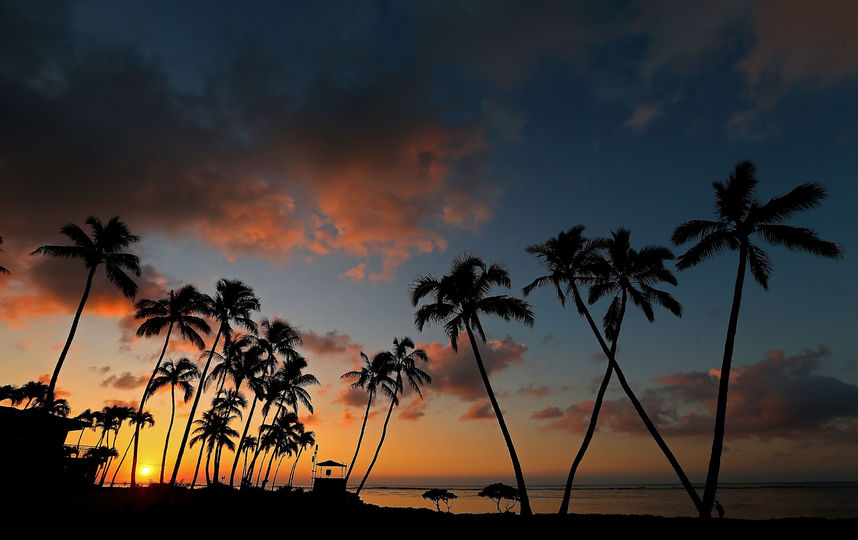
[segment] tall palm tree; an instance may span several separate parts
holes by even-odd
[[[678,258],[677,268],[683,270],[696,265],[708,258],[727,249],[739,251],[739,261],[721,368],[712,447],[700,515],[705,518],[710,517],[716,495],[725,427],[727,398],[733,351],[745,275],[747,267],[757,282],[767,291],[771,267],[767,254],[754,243],[755,238],[796,251],[805,251],[813,255],[831,258],[840,258],[843,252],[838,244],[822,240],[815,231],[802,227],[783,225],[784,221],[798,213],[816,207],[826,195],[824,188],[816,183],[804,183],[784,195],[773,198],[763,205],[755,197],[757,182],[754,165],[747,160],[737,164],[726,181],[712,183],[715,190],[715,220],[690,220],[678,226],[671,237],[677,246],[698,239],[696,244]]]
[[[254,396],[252,402],[250,410],[240,439],[241,443],[237,452],[235,453],[234,460],[231,470],[229,486],[234,487],[234,481],[238,463],[241,454],[244,453],[245,464],[246,462],[248,449],[244,447],[245,441],[248,437],[247,435],[255,410],[257,402],[261,399],[264,399],[269,382],[269,378],[260,373],[252,376],[248,379],[248,385]],[[254,348],[255,353],[261,349]]]
[[[225,419],[228,423],[235,418],[241,419],[243,415],[242,411],[247,405],[246,396],[237,390],[228,390],[220,393],[212,400],[212,410]],[[218,444],[215,450],[214,475],[214,483],[219,483],[219,471],[224,444]],[[235,449],[234,444],[227,447],[231,450]],[[236,431],[235,435],[237,438],[238,434]]]
[[[263,441],[263,445],[267,447],[271,450],[271,456],[268,463],[265,476],[262,482],[263,490],[267,484],[273,460],[277,457],[285,454],[290,455],[297,451],[297,441],[304,430],[304,426],[299,420],[297,414],[290,412],[285,412],[277,417],[271,425],[263,425],[261,430]]]
[[[203,413],[200,419],[194,422],[198,426],[194,431],[195,436],[191,443],[191,447],[198,442],[204,443],[207,453],[206,476],[209,477],[209,460],[214,452],[216,455],[218,447],[225,446],[233,451],[235,444],[232,439],[238,436],[238,432],[231,428],[230,424],[234,416],[228,416],[220,413],[213,408]],[[216,467],[213,475],[216,483],[218,479],[218,472]],[[197,472],[195,471],[192,488],[196,481]],[[197,469],[199,466],[199,460],[198,458]]]
[[[199,349],[203,349],[205,345],[200,334],[208,335],[211,330],[205,319],[199,316],[204,310],[202,294],[192,285],[186,285],[177,290],[171,290],[166,298],[157,300],[143,299],[135,305],[136,310],[135,318],[143,321],[137,331],[139,337],[158,335],[166,328],[166,334],[163,346],[153,371],[145,387],[137,413],[141,413],[147,399],[151,392],[150,388],[158,372],[169,343],[173,330],[177,329],[182,337]],[[135,433],[131,480],[131,488],[136,487],[136,474],[139,440],[139,423]],[[163,484],[163,464],[160,475]]]
[[[241,281],[220,279],[216,287],[216,294],[214,298],[206,297],[204,304],[204,313],[218,322],[218,329],[205,365],[201,373],[200,380],[205,382],[214,353],[215,354],[220,336],[231,337],[233,332],[232,323],[253,333],[257,332],[257,326],[251,317],[251,312],[260,310],[260,301],[255,295],[252,289]],[[188,421],[180,445],[175,465],[171,477],[170,484],[175,485],[176,480],[200,398],[203,392],[203,385],[199,384],[197,388],[195,399],[190,412]]]
[[[0,266],[0,274],[6,274],[6,275],[10,274],[10,271],[6,268],[2,266]],[[0,237],[0,245],[2,245],[3,239],[2,241],[2,237]],[[1,252],[4,250],[0,249],[0,253]]]
[[[589,240],[583,236],[584,227],[579,225],[543,243],[529,246],[526,250],[541,261],[550,273],[535,280],[523,289],[526,296],[536,287],[553,285],[561,304],[565,306],[567,294],[572,296],[579,314],[585,317],[608,359],[608,366],[601,382],[585,436],[570,468],[559,513],[567,514],[575,474],[591,442],[605,394],[613,372],[617,371],[621,384],[647,427],[673,466],[695,505],[699,505],[699,497],[653,424],[649,419],[621,372],[615,358],[620,328],[629,295],[637,306],[641,308],[650,322],[654,321],[653,302],[663,306],[677,316],[681,316],[681,306],[667,293],[654,288],[661,281],[676,285],[676,279],[663,263],[673,257],[667,249],[656,247],[646,247],[638,251],[631,248],[629,243],[630,233],[621,228],[608,239]],[[592,285],[590,300],[594,301],[604,295],[614,294],[614,298],[604,320],[605,332],[612,344],[608,347],[579,292],[578,284]]]
[[[110,421],[110,428],[114,433],[111,448],[115,451],[119,432],[123,424],[127,421],[133,425],[136,411],[133,407],[115,405],[111,405],[107,416]],[[102,486],[106,478],[107,473],[112,465],[112,457],[104,468],[99,483]],[[109,434],[105,441],[109,443]]]
[[[43,245],[31,253],[63,258],[82,259],[88,271],[84,292],[74,317],[70,331],[51,377],[46,397],[48,408],[53,399],[58,377],[74,337],[80,318],[89,295],[97,267],[103,263],[107,277],[127,298],[133,298],[136,294],[138,287],[127,271],[138,277],[142,274],[138,257],[122,251],[139,240],[138,236],[130,234],[128,227],[115,216],[105,225],[98,218],[90,217],[85,221],[90,227],[90,235],[75,224],[67,224],[59,231],[73,241],[73,245]]]
[[[87,409],[75,416],[75,419],[81,422],[85,423],[86,427],[80,430],[81,432],[78,440],[76,446],[79,452],[82,436],[86,430],[94,428],[95,423],[95,419],[94,412],[89,409]]]
[[[511,284],[508,270],[503,264],[495,263],[488,265],[478,255],[464,254],[454,258],[449,274],[439,277],[432,274],[419,275],[412,283],[410,289],[412,305],[416,307],[423,298],[431,296],[435,300],[422,305],[415,314],[414,323],[420,332],[427,323],[443,324],[452,348],[456,352],[459,334],[464,329],[467,334],[482,380],[496,416],[510,455],[521,499],[521,516],[532,515],[521,466],[501,410],[493,391],[474,334],[475,330],[485,344],[486,337],[478,314],[501,317],[505,322],[515,319],[531,327],[535,321],[530,305],[522,300],[505,294],[488,296],[494,286],[509,288]]]
[[[149,385],[149,393],[153,394],[162,387],[170,386],[171,392],[171,416],[166,436],[161,465],[159,482],[163,484],[166,464],[166,457],[175,415],[175,390],[177,386],[183,393],[183,402],[187,403],[193,395],[194,387],[191,383],[199,378],[200,374],[198,367],[186,357],[182,357],[175,363],[169,359],[157,368],[155,375]]]
[[[392,389],[393,393],[390,397],[390,403],[385,420],[381,437],[372,460],[356,492],[358,496],[365,484],[378,457],[380,450],[385,439],[388,425],[394,406],[398,405],[400,396],[404,393],[405,389],[404,381],[408,381],[408,386],[413,390],[423,399],[420,387],[426,384],[431,384],[431,378],[429,374],[419,368],[416,361],[428,362],[429,358],[424,349],[416,349],[412,340],[408,336],[401,339],[394,338],[391,354],[394,361],[395,384]]]
[[[238,451],[243,454],[242,474],[242,478],[244,478],[246,474],[247,468],[248,455],[251,449],[256,447],[257,441],[256,437],[252,436],[246,436],[241,439]]]
[[[356,449],[347,472],[345,479],[347,483],[357,458],[364,434],[369,412],[377,390],[381,388],[390,395],[395,395],[394,389],[395,381],[391,376],[395,367],[395,358],[387,351],[375,354],[371,361],[364,352],[360,352],[360,356],[364,361],[364,365],[358,370],[354,370],[343,374],[340,378],[355,380],[350,386],[351,389],[364,389],[368,395],[367,404]]]
[[[132,445],[139,436],[140,429],[147,427],[152,427],[155,423],[153,415],[148,411],[141,412],[139,411],[128,421],[136,425],[135,432],[133,433],[128,445],[125,450],[120,461],[115,470],[110,483],[111,487],[114,485],[116,477]]]

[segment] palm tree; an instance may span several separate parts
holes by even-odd
[[[424,349],[416,349],[412,340],[408,336],[401,339],[395,338],[393,342],[393,349],[391,353],[394,363],[395,383],[393,387],[393,393],[390,397],[390,403],[383,427],[382,435],[372,460],[356,492],[359,495],[376,461],[385,438],[389,421],[394,407],[399,404],[399,398],[405,390],[404,381],[423,399],[420,387],[425,384],[431,384],[431,377],[417,366],[416,359],[427,363],[429,359]]]
[[[364,434],[369,412],[377,390],[381,388],[390,395],[395,395],[394,389],[395,381],[391,376],[395,367],[395,358],[387,351],[375,354],[371,361],[364,352],[360,352],[360,356],[364,361],[364,365],[358,370],[353,370],[342,375],[341,379],[352,379],[356,381],[349,385],[351,389],[365,389],[368,395],[367,404],[356,449],[345,478],[347,483],[356,460]]]
[[[19,387],[19,403],[25,399],[27,400],[24,409],[28,409],[31,404],[38,405],[45,402],[48,390],[48,385],[39,381],[30,381]]]
[[[82,259],[88,272],[85,288],[68,336],[51,377],[45,401],[49,406],[53,399],[58,377],[75,334],[83,310],[91,289],[93,279],[98,266],[104,264],[107,278],[128,298],[133,298],[136,294],[138,287],[135,281],[125,272],[130,272],[138,277],[142,274],[138,257],[123,250],[139,240],[138,236],[130,234],[128,227],[115,216],[105,225],[98,218],[89,217],[86,221],[92,231],[89,235],[75,224],[67,224],[59,231],[73,241],[73,245],[43,245],[31,253],[63,258]]]
[[[86,427],[80,430],[81,432],[78,440],[76,446],[79,452],[82,436],[86,430],[94,428],[95,424],[95,413],[89,409],[86,409],[75,417],[75,419],[86,424]]]
[[[2,266],[0,266],[0,274],[10,274],[10,271],[4,267]],[[0,245],[2,245],[2,241],[3,243],[2,237],[0,237]],[[0,253],[1,252],[4,250],[0,249]]]
[[[299,435],[295,442],[298,448],[298,455],[297,455],[290,472],[288,484],[291,488],[293,481],[297,464],[304,450],[308,447],[312,447],[316,445],[315,432],[313,431],[305,431]]]
[[[117,405],[111,405],[108,410],[107,417],[110,423],[109,429],[114,432],[113,441],[111,447],[115,452],[119,432],[123,424],[126,420],[133,425],[136,414],[136,410],[132,407],[121,406]],[[107,473],[112,463],[112,457],[103,470],[99,485],[102,486],[106,478]],[[104,442],[109,442],[109,435]]]
[[[271,450],[271,456],[268,463],[265,476],[262,482],[263,490],[267,484],[269,477],[272,464],[275,457],[285,454],[291,455],[297,451],[297,441],[304,430],[304,426],[299,420],[297,414],[290,412],[285,412],[277,417],[272,424],[261,426],[261,437],[263,440],[263,445]]]
[[[187,403],[193,394],[194,387],[190,382],[199,378],[200,374],[198,367],[188,358],[184,357],[175,362],[169,359],[157,368],[155,375],[149,385],[149,393],[153,394],[162,387],[170,386],[171,392],[171,416],[166,436],[161,465],[159,482],[163,484],[168,446],[175,415],[175,390],[177,386],[183,393],[183,402]]]
[[[700,515],[705,518],[710,517],[716,495],[725,427],[728,387],[746,266],[758,284],[767,290],[771,267],[767,254],[751,240],[756,236],[772,244],[828,258],[841,258],[843,252],[838,244],[822,240],[815,231],[802,227],[783,225],[784,221],[797,213],[816,207],[826,195],[824,188],[817,183],[804,183],[783,196],[774,197],[763,205],[756,199],[755,192],[757,182],[754,165],[747,160],[737,164],[726,181],[712,183],[715,190],[715,220],[691,220],[678,226],[671,237],[677,246],[695,240],[700,240],[677,260],[677,268],[683,270],[696,265],[708,258],[727,249],[739,250],[739,261],[721,368],[712,448]]]
[[[143,299],[135,305],[136,310],[135,318],[144,321],[137,330],[137,337],[158,335],[166,328],[166,335],[163,346],[153,371],[145,387],[139,406],[138,413],[142,412],[144,404],[151,392],[150,388],[159,370],[174,328],[187,340],[199,349],[203,349],[205,345],[200,333],[208,335],[211,330],[207,322],[198,315],[204,311],[202,294],[193,285],[186,285],[177,290],[171,290],[166,298],[157,300]],[[131,480],[131,488],[136,487],[136,474],[139,440],[139,426],[135,432]],[[161,481],[163,484],[163,465],[162,463]]]
[[[218,448],[225,446],[231,450],[235,449],[235,443],[231,440],[239,435],[229,424],[235,416],[228,416],[221,414],[213,408],[203,413],[200,419],[194,422],[199,426],[194,431],[195,436],[191,442],[191,447],[198,442],[204,443],[207,452],[206,475],[209,478],[209,461],[213,452],[217,453]],[[214,473],[214,479],[216,483],[218,479],[218,472],[216,467]],[[197,471],[195,471],[192,488],[196,481]],[[200,462],[198,458],[197,467],[198,470]]]
[[[649,247],[637,251],[630,248],[628,230],[621,229],[613,234],[611,239],[588,239],[583,236],[584,226],[578,225],[543,243],[529,246],[526,250],[541,261],[549,273],[535,280],[523,289],[526,296],[536,287],[553,285],[561,304],[565,306],[567,295],[571,294],[579,314],[587,319],[609,362],[598,391],[589,424],[580,448],[572,462],[559,512],[562,516],[567,513],[575,474],[588,448],[594,433],[601,407],[612,373],[619,368],[615,360],[617,341],[628,295],[640,307],[651,322],[654,318],[652,303],[657,303],[666,307],[679,317],[682,308],[669,294],[652,287],[662,281],[675,284],[675,278],[664,266],[664,261],[673,257],[665,248]],[[579,292],[578,284],[598,287],[591,291],[600,295],[614,293],[615,297],[605,319],[605,327],[612,344],[609,349]],[[617,372],[623,386],[648,428],[657,441],[662,440],[619,371]],[[665,445],[659,443],[671,463],[676,463],[675,468],[681,479],[685,476]],[[700,500],[689,482],[685,486],[696,505]],[[600,252],[607,249],[607,260]]]
[[[113,485],[117,475],[131,446],[139,436],[139,430],[147,426],[152,427],[155,423],[153,415],[148,411],[142,412],[138,411],[130,421],[131,423],[136,424],[135,432],[133,433],[128,445],[125,450],[121,459],[115,470],[111,480],[111,488]],[[136,417],[137,421],[135,423],[134,421]]]
[[[254,397],[245,424],[240,440],[242,441],[241,445],[235,455],[230,475],[230,487],[234,487],[234,480],[238,462],[242,452],[244,452],[246,462],[247,449],[244,448],[244,441],[248,438],[247,434],[257,403],[260,399],[264,399],[268,384],[268,378],[261,374],[251,376],[248,380],[248,385],[253,393]],[[253,348],[254,354],[259,352],[259,348]]]
[[[253,436],[246,436],[241,439],[239,447],[239,452],[243,453],[242,479],[245,477],[247,469],[247,461],[248,455],[251,449],[256,447],[257,443],[257,438]]]
[[[228,338],[232,336],[233,330],[231,325],[235,324],[253,333],[257,331],[257,326],[251,317],[251,312],[260,310],[260,302],[251,289],[241,281],[220,279],[216,287],[217,292],[214,298],[206,297],[204,304],[204,313],[217,321],[219,326],[205,365],[201,373],[200,380],[204,382],[219,340],[222,335]],[[194,401],[178,452],[177,459],[172,474],[170,484],[174,486],[200,398],[203,392],[203,385],[199,384]]]
[[[15,407],[25,400],[23,393],[22,388],[11,385],[3,385],[0,389],[0,402],[7,400],[9,400],[11,405]]]
[[[224,418],[228,424],[234,418],[242,419],[242,409],[246,407],[247,401],[244,395],[237,390],[228,390],[220,393],[212,400],[212,410]],[[219,473],[222,451],[224,444],[218,444],[215,451],[214,476],[214,483],[219,483]],[[229,445],[229,450],[235,450],[235,445]],[[236,431],[235,436],[239,436]]]
[[[495,263],[487,266],[480,256],[464,254],[453,259],[450,273],[441,277],[430,274],[419,275],[412,283],[410,289],[412,305],[416,307],[424,297],[433,296],[435,300],[421,306],[414,315],[414,323],[420,332],[427,323],[443,324],[452,348],[456,352],[459,334],[464,329],[467,334],[482,380],[496,416],[510,455],[521,497],[521,516],[532,516],[521,466],[501,410],[493,391],[474,335],[475,330],[485,344],[486,336],[479,318],[480,313],[501,318],[506,321],[517,320],[529,326],[533,326],[534,318],[530,305],[526,301],[504,294],[487,297],[493,286],[509,288],[511,284],[508,270],[503,264]]]

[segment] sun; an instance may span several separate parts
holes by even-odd
[[[147,475],[151,472],[151,468],[147,466],[145,466],[141,468],[140,471],[142,475]]]

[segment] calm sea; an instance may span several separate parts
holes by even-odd
[[[858,518],[858,482],[806,483],[724,484],[719,488],[718,499],[724,508],[726,517],[746,519],[764,519],[794,517]],[[570,513],[625,514],[648,514],[672,517],[695,515],[693,506],[682,486],[663,485],[577,486],[573,491]],[[379,506],[400,507],[434,508],[434,504],[421,498],[427,488],[423,487],[365,488],[360,497],[365,501]],[[466,486],[446,489],[458,495],[451,510],[455,513],[485,513],[498,511],[494,503],[477,495],[482,487]],[[557,511],[563,494],[563,487],[536,487],[528,489],[534,513],[553,513]]]

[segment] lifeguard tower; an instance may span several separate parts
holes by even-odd
[[[346,492],[346,484],[345,473],[346,465],[332,460],[323,461],[315,463],[313,469],[313,493],[323,496],[340,496]]]

